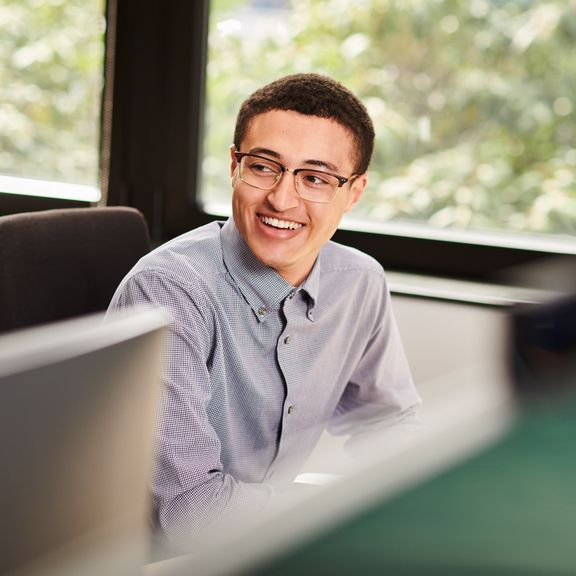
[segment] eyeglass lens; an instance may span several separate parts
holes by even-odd
[[[320,171],[302,169],[298,169],[295,174],[296,188],[300,196],[304,199],[317,202],[331,202],[340,184],[338,178]],[[241,158],[240,166],[240,177],[247,184],[265,190],[274,188],[283,176],[286,170],[278,163],[258,157],[248,155]]]

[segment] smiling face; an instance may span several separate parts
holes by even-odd
[[[355,205],[367,183],[366,173],[359,176],[339,189],[332,203],[324,204],[305,201],[297,195],[293,173],[285,173],[279,184],[272,190],[261,190],[244,183],[239,177],[237,161],[232,147],[231,156],[231,171],[233,191],[233,217],[237,227],[256,257],[266,265],[275,269],[283,278],[294,286],[301,284],[312,269],[320,249],[334,234],[343,215]],[[257,154],[278,161],[290,169],[307,168],[326,171],[347,177],[352,175],[356,156],[353,137],[347,129],[333,120],[282,110],[274,110],[254,116],[238,151]]]

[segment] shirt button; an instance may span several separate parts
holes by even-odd
[[[286,345],[290,343],[291,341],[291,336],[289,335],[285,337],[284,342]]]
[[[263,316],[267,314],[267,308],[265,306],[261,306],[258,310],[258,314],[261,316]]]
[[[289,415],[293,413],[295,408],[294,405],[289,405],[287,411],[287,412]]]

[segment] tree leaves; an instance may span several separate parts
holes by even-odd
[[[219,1],[214,0],[210,41],[209,86],[205,149],[210,172],[205,179],[205,197],[225,201],[229,196],[228,148],[239,103],[260,85],[289,72],[323,71],[342,81],[364,100],[373,118],[377,133],[377,143],[367,190],[355,213],[373,220],[406,219],[443,227],[507,230],[572,235],[576,232],[576,57],[576,4],[567,0],[536,1],[454,0],[294,0],[275,10],[252,9],[245,2],[239,10],[219,11]],[[215,24],[225,18],[235,18],[235,31],[224,35],[215,31]]]

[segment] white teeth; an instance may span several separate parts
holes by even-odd
[[[290,229],[295,230],[300,228],[303,224],[288,221],[280,220],[276,218],[273,218],[262,216],[260,218],[262,222],[270,226],[271,226],[283,229]]]

